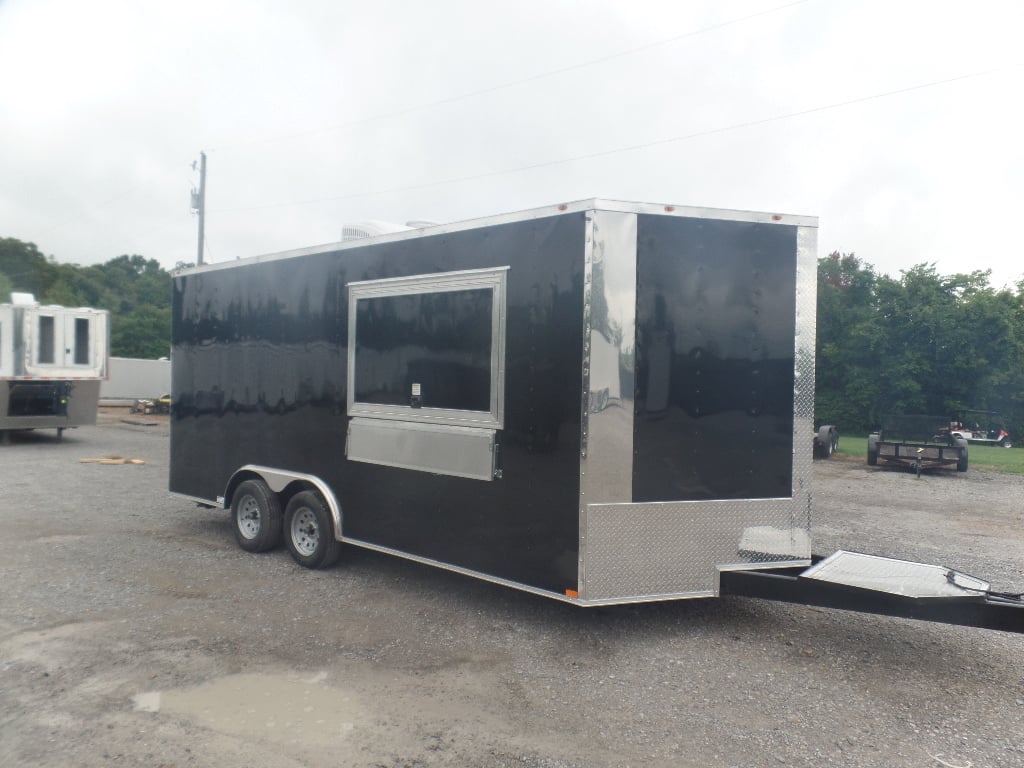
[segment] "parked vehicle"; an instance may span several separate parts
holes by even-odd
[[[996,445],[1007,448],[1012,447],[1013,443],[1010,435],[1006,430],[999,413],[993,411],[969,410],[958,411],[951,420],[948,427],[948,431],[965,439],[970,443]]]
[[[880,461],[889,465],[899,465],[920,473],[920,469],[947,468],[955,467],[958,472],[966,472],[969,466],[968,443],[966,439],[948,431],[943,432],[943,426],[949,421],[946,417],[922,415],[891,415],[884,418],[882,429],[868,436],[867,464],[874,466]]]
[[[824,560],[811,553],[812,459],[804,441],[814,426],[815,218],[591,200],[462,223],[392,233],[325,246],[180,270],[174,277],[170,491],[199,505],[230,510],[235,539],[245,551],[262,552],[284,543],[297,564],[314,569],[335,563],[345,545],[365,547],[581,606],[742,594],[1024,631],[1024,605],[989,593],[986,583],[947,569],[841,551]],[[899,573],[879,586],[878,569]]]
[[[14,293],[11,303],[0,304],[0,436],[9,431],[35,429],[56,429],[59,440],[65,429],[95,423],[98,409],[100,382],[106,377],[109,345],[108,312],[104,310],[39,304],[31,294]]]
[[[132,414],[170,414],[171,397],[169,393],[157,398],[142,398],[134,400],[130,408]]]

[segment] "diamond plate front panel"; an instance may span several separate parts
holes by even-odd
[[[806,509],[810,499],[806,496],[801,500],[774,500],[591,505],[586,508],[585,577],[581,598],[598,601],[642,599],[658,596],[704,596],[718,594],[718,569],[733,569],[808,559],[811,552]]]

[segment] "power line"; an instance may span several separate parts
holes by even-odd
[[[463,93],[362,118],[355,119],[316,129],[280,135],[276,137],[232,144],[209,150],[213,152],[224,148],[280,142],[338,130],[359,125],[400,117],[416,112],[465,100],[549,78],[668,45],[686,39],[722,29],[806,3],[812,0],[795,0],[785,4],[642,45],[514,80]]]
[[[520,166],[447,179],[375,190],[292,202],[217,209],[213,213],[234,212],[316,204],[326,202],[355,199],[377,195],[419,190],[522,172],[585,160],[642,150],[772,123],[877,100],[984,76],[1001,70],[997,68],[934,81],[801,110],[661,139]]]

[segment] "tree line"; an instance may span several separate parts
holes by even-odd
[[[11,238],[0,238],[0,302],[8,302],[11,291],[32,293],[39,302],[74,307],[91,307],[109,310],[111,314],[111,355],[155,360],[170,355],[171,319],[171,276],[156,260],[137,255],[121,255],[100,265],[86,266],[59,263],[41,253],[35,244]]]
[[[914,413],[949,415],[962,408],[1000,411],[1013,435],[1024,436],[1024,279],[1012,290],[991,288],[988,270],[942,276],[931,263],[918,265],[894,278],[881,273],[855,255],[836,252],[818,260],[817,291],[816,422],[835,424],[849,434],[863,434],[879,425],[887,414]],[[103,308],[111,312],[111,353],[117,356],[155,359],[170,354],[172,277],[156,260],[137,255],[122,255],[94,267],[63,264],[43,255],[34,244],[0,237],[0,301],[6,301],[11,291],[32,292],[42,303]]]
[[[818,294],[816,374],[816,421],[835,424],[850,434],[861,434],[880,425],[886,414],[923,414],[951,416],[961,408],[1000,412],[1012,436],[1024,437],[1024,279],[1012,290],[991,288],[989,270],[949,275],[939,274],[933,264],[919,264],[894,278],[877,272],[874,267],[851,254],[833,253],[818,262]]]

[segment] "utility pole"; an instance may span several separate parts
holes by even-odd
[[[201,150],[199,168],[200,174],[200,178],[198,191],[193,190],[192,195],[192,209],[198,212],[198,234],[197,257],[197,265],[203,265],[204,235],[205,197],[206,155]],[[195,169],[195,163],[193,163],[193,169]]]

